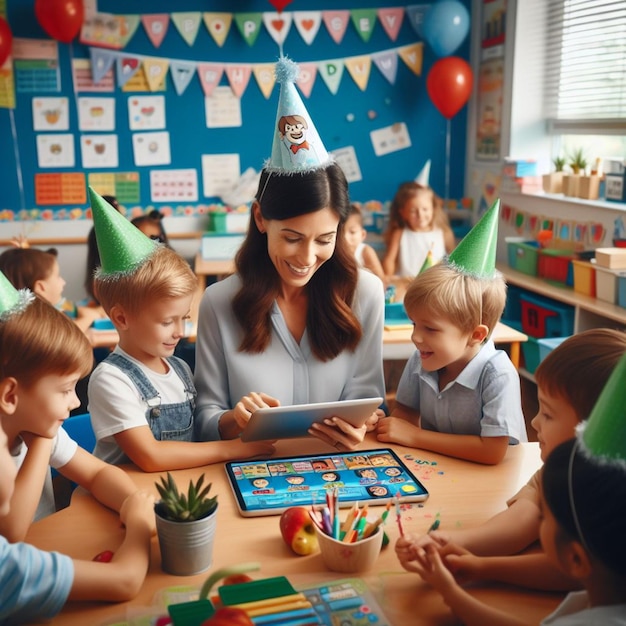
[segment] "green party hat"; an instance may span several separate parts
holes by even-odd
[[[98,278],[111,278],[132,273],[154,252],[158,244],[145,235],[89,186],[89,192],[97,244],[101,261],[101,266],[98,272]]]
[[[34,298],[33,293],[27,289],[23,289],[17,290],[13,285],[0,270],[0,322],[4,322],[9,319],[12,315],[22,312]]]
[[[423,273],[423,272],[431,267],[435,264],[433,259],[432,250],[429,250],[421,267],[418,273],[419,274]]]
[[[619,361],[605,385],[588,419],[580,424],[577,429],[578,438],[581,446],[588,456],[606,462],[621,464],[626,470],[626,353]]]
[[[498,230],[498,222],[500,206],[500,201],[498,198],[491,207],[474,226],[453,251],[448,258],[448,263],[463,273],[480,278],[492,278],[496,272],[495,266]]]

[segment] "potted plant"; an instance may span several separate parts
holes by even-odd
[[[581,174],[579,182],[578,197],[591,200],[598,199],[599,195],[600,183],[602,177],[600,173],[601,165],[601,159],[596,159],[595,166],[591,166],[591,171],[589,175]]]
[[[211,483],[204,487],[204,473],[199,477],[195,484],[191,479],[186,494],[179,490],[172,476],[168,471],[167,478],[162,476],[155,484],[161,498],[155,505],[156,524],[161,554],[162,569],[168,573],[176,575],[192,575],[207,570],[211,565],[218,504],[216,496],[209,497]]]
[[[543,188],[546,193],[563,193],[563,183],[564,167],[566,163],[566,159],[562,156],[558,156],[553,159],[554,171],[550,173],[543,175]]]
[[[587,160],[584,155],[582,148],[578,148],[570,154],[568,164],[572,172],[572,174],[563,177],[563,193],[567,196],[578,196],[580,180],[580,175],[585,173],[587,165]]]

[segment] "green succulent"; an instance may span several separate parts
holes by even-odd
[[[161,475],[160,482],[154,483],[161,497],[160,501],[156,503],[155,510],[160,516],[168,520],[181,522],[198,520],[208,516],[217,508],[217,495],[210,498],[208,497],[212,484],[210,483],[203,488],[205,474],[201,475],[195,484],[190,479],[187,494],[180,492],[171,474],[167,472],[167,479]]]
[[[569,165],[575,175],[584,171],[587,166],[587,160],[584,155],[584,152],[582,148],[578,148],[571,153],[569,157]]]
[[[562,172],[566,164],[566,160],[563,156],[558,156],[553,159],[554,168],[555,167],[555,172]]]

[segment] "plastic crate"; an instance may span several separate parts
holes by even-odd
[[[573,260],[574,286],[574,291],[581,294],[594,298],[596,297],[596,276],[595,265],[587,261]]]
[[[532,337],[539,338],[568,336],[573,334],[574,320],[574,307],[536,294],[525,293],[520,296],[522,309],[522,331]]]
[[[531,374],[533,375],[539,364],[539,351],[538,340],[530,335],[526,341],[521,343],[523,357],[523,367]]]
[[[384,322],[385,326],[413,324],[411,320],[408,316],[402,302],[385,303],[385,311]]]
[[[573,286],[573,273],[572,260],[576,258],[573,252],[565,251],[557,249],[547,248],[539,251],[538,266],[538,276],[548,281],[566,285]]]
[[[620,273],[617,277],[617,304],[621,307],[626,308],[626,273]]]
[[[528,275],[537,276],[537,271],[539,251],[539,243],[535,241],[528,241],[518,238],[507,237],[506,239],[508,254],[508,263],[511,268]]]
[[[596,266],[596,298],[600,300],[608,302],[612,304],[616,304],[618,300],[618,277],[621,273],[616,270],[612,270],[598,266]]]
[[[540,339],[537,340],[538,347],[539,353],[539,364],[556,348],[569,337],[565,336],[566,337],[556,337]]]

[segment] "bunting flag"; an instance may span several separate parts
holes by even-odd
[[[206,63],[200,63],[197,70],[200,80],[202,88],[206,97],[210,97],[213,91],[220,81],[224,70],[222,65]]]
[[[193,78],[196,71],[196,64],[192,62],[180,61],[170,61],[170,73],[177,95],[182,95]]]
[[[134,86],[149,91],[164,90],[166,83],[166,77],[169,70],[177,94],[182,95],[197,72],[205,96],[209,98],[225,73],[234,94],[241,99],[253,74],[262,94],[268,99],[274,87],[273,64],[263,63],[248,64],[222,63],[202,63],[190,60],[161,58],[152,56],[132,55],[109,49],[90,47],[92,81],[96,84],[104,79],[115,63],[118,88],[125,90],[128,82],[142,69],[139,82],[129,85],[127,90]],[[387,81],[393,85],[396,81],[399,57],[415,75],[420,76],[422,71],[423,42],[417,43],[365,55],[301,63],[297,84],[303,96],[310,97],[318,72],[331,93],[336,96],[346,67],[352,79],[362,91],[366,90],[370,79],[372,62]]]
[[[314,63],[303,63],[299,65],[300,71],[296,83],[303,95],[308,98],[310,96],[317,74],[317,65]]]
[[[149,39],[155,48],[158,48],[161,44],[167,32],[169,24],[169,14],[144,14],[140,18]]]
[[[200,12],[176,12],[171,14],[171,19],[181,36],[190,47],[194,45],[200,26],[202,16]]]
[[[377,10],[375,9],[355,9],[351,11],[351,16],[352,22],[361,38],[366,43],[370,41],[376,22],[377,14]]]
[[[384,8],[378,9],[377,16],[385,32],[392,41],[396,41],[403,21],[404,13],[404,8],[400,7],[393,8]]]
[[[128,14],[130,15],[121,15],[120,43],[122,48],[126,46],[135,33],[140,22],[139,15]]]
[[[233,65],[226,67],[225,70],[233,93],[239,98],[242,96],[248,84],[251,74],[251,67],[246,65]]]
[[[364,92],[367,87],[371,69],[371,57],[367,56],[361,56],[357,57],[352,57],[345,60],[345,66],[358,87]]]
[[[334,95],[336,95],[340,84],[344,69],[344,61],[340,59],[336,59],[334,60],[326,61],[319,64],[318,69],[319,73],[330,91]]]
[[[203,20],[208,31],[217,45],[222,47],[226,39],[231,27],[233,17],[231,13],[227,13],[205,12],[203,15]]]
[[[269,99],[276,80],[275,78],[274,71],[275,64],[271,63],[272,64],[262,64],[254,66],[252,70],[257,83],[261,91],[266,99]]]
[[[431,5],[429,4],[421,4],[417,5],[406,6],[406,13],[410,23],[418,36],[423,39],[423,23],[426,12],[430,9]]]
[[[321,13],[318,11],[301,11],[293,13],[293,20],[300,35],[307,45],[311,45],[315,39],[321,25]]]
[[[334,11],[322,11],[322,18],[328,32],[336,44],[340,44],[345,34],[350,18],[350,11],[344,10],[338,10]]]
[[[235,22],[241,35],[249,46],[253,46],[259,34],[262,21],[262,13],[237,13],[235,16]]]
[[[292,21],[291,13],[280,13],[265,12],[263,15],[263,22],[268,32],[273,39],[279,46],[283,43],[287,36],[291,27]]]

